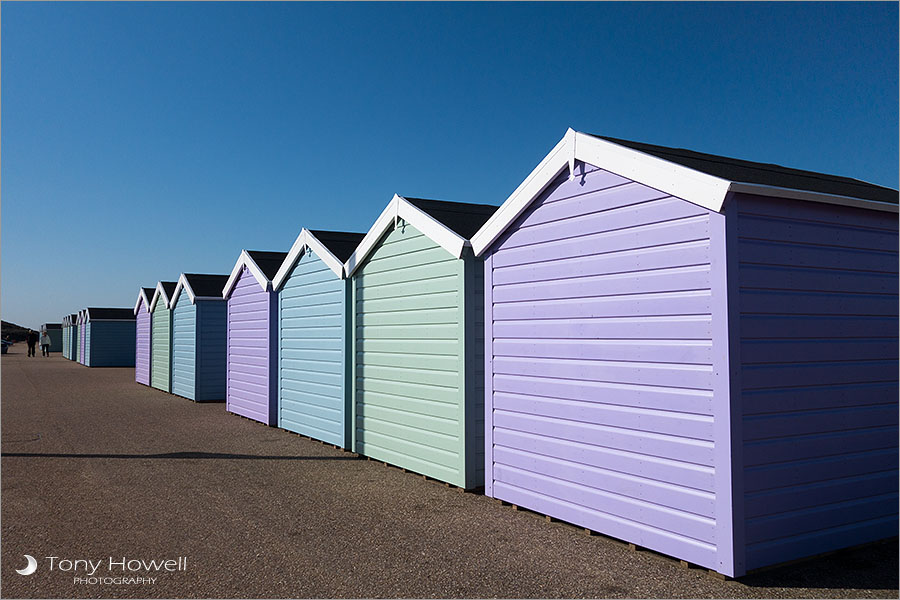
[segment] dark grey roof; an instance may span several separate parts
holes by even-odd
[[[74,322],[77,318],[78,317],[77,313],[74,313],[69,315],[70,320]]]
[[[898,204],[898,191],[852,178],[790,168],[772,164],[755,162],[702,153],[680,148],[671,148],[592,134],[595,137],[645,153],[711,175],[736,182],[756,184],[878,201],[894,204]]]
[[[63,324],[59,323],[47,323],[42,325],[43,328],[48,329],[61,329]]]
[[[165,292],[167,298],[171,299],[177,286],[177,282],[165,281],[160,282]],[[155,290],[150,296],[151,300]]]
[[[226,275],[204,274],[187,274],[186,272],[185,276],[194,294],[201,297],[220,297],[229,277]]]
[[[246,251],[270,282],[275,276],[288,253],[284,252],[256,251]]]
[[[92,307],[87,309],[88,313],[88,318],[91,320],[113,320],[132,321],[136,319],[132,309],[128,308],[94,308]]]
[[[149,302],[152,299],[155,292],[155,288],[151,287],[150,288],[145,287],[141,288]]]
[[[360,242],[365,236],[365,234],[359,233],[327,231],[321,230],[309,230],[337,259],[343,263],[348,259],[356,249]]]
[[[478,204],[414,198],[405,198],[412,204],[467,240],[473,236],[496,211],[500,207],[492,205]]]

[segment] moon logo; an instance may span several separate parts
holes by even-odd
[[[29,575],[33,574],[36,570],[37,566],[37,562],[35,558],[30,555],[26,554],[23,556],[28,560],[28,565],[24,569],[16,570],[17,573],[21,575]]]

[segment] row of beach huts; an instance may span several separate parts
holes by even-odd
[[[224,401],[227,411],[320,440],[465,489],[483,489],[486,495],[734,577],[761,567],[898,535],[898,191],[852,179],[569,131],[501,206],[393,197],[366,234],[303,229],[288,252],[242,250],[230,275],[188,274],[139,290],[134,309],[88,308],[64,317],[63,355],[88,366],[133,366],[137,382],[196,401]]]

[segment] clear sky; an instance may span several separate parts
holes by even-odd
[[[898,184],[898,3],[425,4],[211,3],[2,3],[2,12],[2,318],[31,328],[87,306],[133,306],[139,287],[177,278],[180,272],[229,273],[242,248],[287,251],[302,227],[365,232],[393,194],[500,204],[570,127],[583,131],[849,176],[896,188]]]

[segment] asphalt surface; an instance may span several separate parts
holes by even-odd
[[[654,553],[630,551],[625,544],[503,506],[481,495],[470,494],[226,413],[222,404],[201,405],[133,383],[132,369],[88,369],[60,357],[27,359],[18,344],[0,362],[2,382],[2,499],[0,593],[4,597],[335,597],[655,597],[659,598],[802,597],[898,597],[898,547],[897,540],[760,573],[735,581],[723,581]],[[185,571],[125,571],[125,577],[157,577],[154,583],[126,583],[120,566],[108,567],[109,556],[116,561],[188,558]],[[91,584],[88,573],[61,570],[61,559],[89,559],[101,563]],[[15,573],[26,565],[25,553],[38,559],[37,571],[29,576]]]

